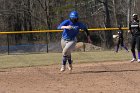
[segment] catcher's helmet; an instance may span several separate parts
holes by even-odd
[[[78,12],[74,11],[72,11],[69,16],[71,19],[75,18],[79,18]]]

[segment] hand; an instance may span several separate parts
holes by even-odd
[[[119,37],[119,35],[113,35],[113,37],[114,39]]]
[[[73,29],[73,26],[69,26],[71,25],[67,26],[66,25],[66,29],[70,29],[69,30]]]
[[[132,31],[128,30],[128,34],[129,33]]]
[[[87,38],[88,39],[88,43],[92,43],[92,41],[89,35]]]

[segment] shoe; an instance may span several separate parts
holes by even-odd
[[[115,53],[118,53],[118,51],[115,51]]]
[[[139,62],[137,63],[140,63],[140,59],[136,60]]]
[[[129,52],[129,50],[126,51]]]
[[[72,64],[69,64],[68,66],[68,70],[70,70],[71,72],[72,68]]]
[[[65,71],[66,67],[65,65],[62,65],[60,70],[61,72]]]
[[[132,62],[137,61],[136,58],[134,58],[130,61]]]

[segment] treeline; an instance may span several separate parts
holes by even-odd
[[[123,24],[124,27],[127,27],[128,23],[131,18],[131,14],[134,13],[140,13],[139,8],[140,1],[138,0],[0,0],[0,25],[1,31],[25,31],[53,29],[56,29],[59,23],[68,18],[69,13],[73,10],[75,10],[79,12],[80,17],[80,21],[84,22],[89,27],[87,28],[108,27],[116,27],[120,24]],[[61,33],[42,33],[38,34],[28,34],[12,35],[8,36],[9,39],[11,44],[18,44],[30,42],[31,43],[45,43],[51,41],[56,41],[61,38]],[[93,41],[98,45],[100,43],[101,46],[105,48],[110,48],[113,46],[113,42],[112,35],[115,32],[109,31],[99,31],[97,32],[91,33]],[[1,35],[0,40],[2,42],[1,45],[7,44],[7,36]],[[85,41],[86,39],[82,37],[84,36],[82,32],[78,37],[80,40]]]

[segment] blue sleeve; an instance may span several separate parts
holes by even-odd
[[[57,28],[57,29],[61,29],[62,26],[67,26],[67,25],[69,21],[67,20],[63,21]]]
[[[81,23],[80,24],[80,29],[85,30],[87,29],[87,26],[85,24]]]
[[[85,25],[81,23],[80,24],[80,29],[81,29],[85,32],[86,36],[89,36],[90,35],[86,25]]]

